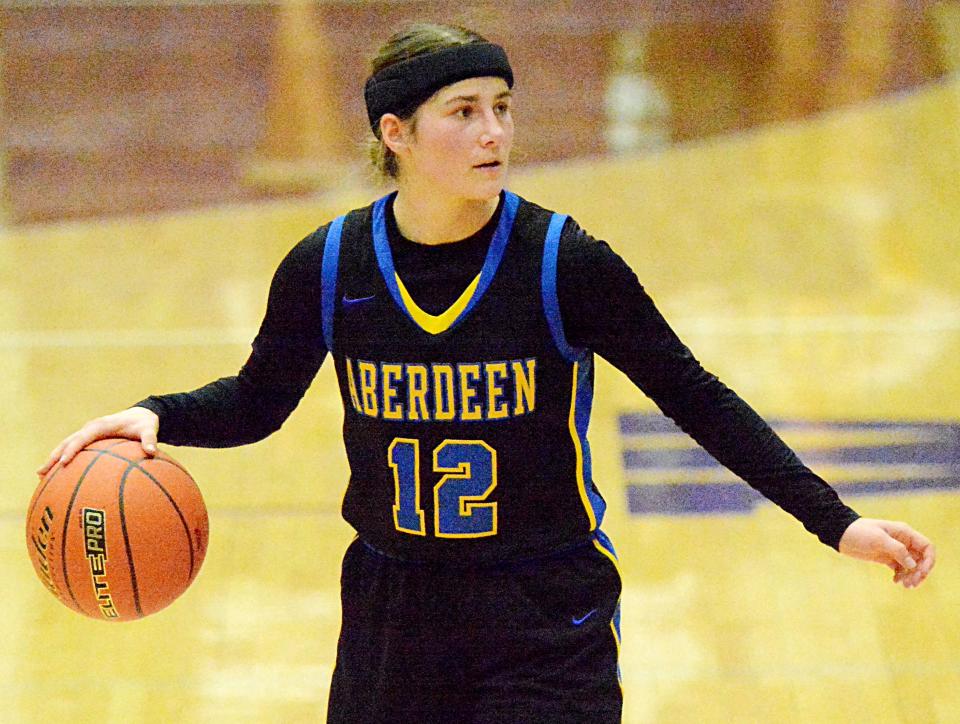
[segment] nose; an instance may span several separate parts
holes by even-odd
[[[480,138],[481,144],[486,147],[493,145],[497,145],[502,142],[506,132],[503,121],[493,109],[487,109],[484,113],[484,120]]]

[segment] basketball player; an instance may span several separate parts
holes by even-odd
[[[263,326],[240,373],[188,393],[151,397],[128,410],[90,422],[55,448],[41,474],[97,438],[120,435],[140,440],[149,454],[159,439],[170,444],[218,447],[251,443],[277,430],[299,401],[328,353],[336,367],[345,414],[343,433],[351,471],[342,513],[358,534],[343,558],[341,633],[329,704],[331,722],[617,722],[622,706],[618,664],[620,583],[613,546],[600,528],[606,505],[592,478],[587,433],[593,385],[593,352],[611,361],[710,453],[842,554],[887,565],[905,588],[920,585],[934,565],[934,545],[904,523],[861,518],[800,461],[745,402],[702,367],[667,325],[629,267],[606,243],[591,238],[575,221],[505,191],[513,133],[513,72],[503,49],[462,28],[417,24],[391,37],[375,60],[364,93],[377,164],[399,190],[320,227],[292,250],[275,273]]]

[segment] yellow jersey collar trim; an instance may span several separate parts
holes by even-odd
[[[446,331],[466,308],[476,292],[480,279],[480,273],[475,277],[456,301],[445,311],[439,315],[432,315],[421,309],[412,298],[402,282],[399,276],[395,271],[395,276],[400,295],[404,305],[411,318],[422,328],[429,333],[435,335]]]

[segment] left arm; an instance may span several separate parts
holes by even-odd
[[[845,555],[886,564],[896,572],[894,580],[908,587],[923,581],[933,564],[934,550],[929,541],[904,524],[864,519],[843,503],[828,484],[806,467],[761,417],[732,390],[704,368],[668,325],[628,265],[604,242],[593,239],[570,220],[563,233],[558,261],[558,293],[566,337],[574,346],[589,347],[627,375],[670,418],[722,464],[797,519],[823,542]]]

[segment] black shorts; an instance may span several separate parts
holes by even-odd
[[[363,724],[382,722],[428,724],[544,724],[620,722],[623,701],[618,669],[620,578],[608,539],[600,532],[595,540],[555,554],[525,561],[469,567],[451,567],[395,560],[377,552],[356,538],[344,556],[341,584],[343,618],[328,708],[328,722]]]

